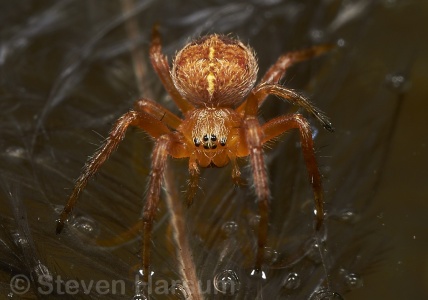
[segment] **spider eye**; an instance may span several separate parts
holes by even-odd
[[[220,139],[220,145],[225,146],[226,144],[226,138],[224,137]]]
[[[199,139],[198,138],[194,138],[194,141],[193,139],[195,146],[199,147],[201,143]]]
[[[206,142],[209,140],[208,136],[206,133],[203,137],[203,141]]]
[[[211,141],[216,141],[217,139],[216,135],[215,134],[211,134]]]

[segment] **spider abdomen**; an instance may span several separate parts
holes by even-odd
[[[241,102],[253,87],[256,81],[258,68],[256,59],[252,50],[237,40],[232,39],[228,37],[219,35],[210,35],[199,39],[189,44],[179,51],[175,57],[171,74],[174,84],[180,93],[193,104],[198,107],[231,107]]]

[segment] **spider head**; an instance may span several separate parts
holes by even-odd
[[[200,150],[219,150],[226,145],[232,126],[238,127],[233,119],[233,111],[226,108],[220,109],[206,108],[204,109],[197,109],[192,112],[190,118],[192,126],[191,133],[191,137],[195,147]]]
[[[188,112],[186,118],[177,130],[183,134],[184,140],[191,152],[195,154],[198,160],[199,165],[203,167],[214,165],[219,167],[224,166],[228,161],[227,152],[235,148],[239,135],[240,125],[242,120],[240,115],[230,108],[198,108]]]
[[[172,79],[180,94],[197,107],[230,107],[235,106],[241,102],[254,86],[257,77],[258,67],[255,55],[251,48],[247,47],[239,41],[228,37],[214,34],[200,38],[188,44],[176,54],[171,72]]]

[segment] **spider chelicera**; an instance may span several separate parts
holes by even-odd
[[[316,215],[316,230],[320,230],[324,217],[322,182],[316,159],[310,126],[307,120],[300,114],[284,114],[261,124],[257,117],[258,111],[268,95],[275,95],[305,109],[318,119],[327,130],[333,131],[331,124],[326,116],[303,96],[278,84],[288,67],[298,62],[320,55],[332,47],[324,45],[317,46],[301,51],[290,52],[280,56],[274,65],[270,67],[259,83],[255,85],[257,77],[258,67],[254,51],[237,40],[226,36],[214,34],[192,41],[177,53],[170,70],[167,57],[162,54],[160,35],[156,27],[153,30],[150,51],[151,62],[164,87],[183,115],[182,119],[154,101],[144,98],[136,101],[133,109],[121,116],[114,125],[105,143],[87,162],[82,173],[76,182],[74,189],[57,222],[56,233],[60,233],[78,198],[90,179],[122,141],[129,126],[136,126],[149,134],[155,141],[152,156],[152,166],[146,199],[142,215],[143,229],[143,242],[141,260],[143,279],[147,280],[150,266],[150,244],[153,223],[160,196],[164,172],[168,156],[175,158],[189,158],[189,169],[190,177],[187,195],[188,204],[190,204],[198,188],[200,167],[222,167],[232,162],[232,178],[236,184],[240,181],[240,171],[236,162],[237,158],[249,156],[255,192],[258,200],[260,218],[257,249],[254,270],[259,271],[262,265],[268,230],[268,211],[270,194],[267,173],[263,153],[263,144],[292,129],[299,129],[302,150],[314,196]]]

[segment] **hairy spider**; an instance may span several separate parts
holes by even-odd
[[[108,158],[125,136],[128,126],[136,126],[148,133],[155,141],[152,156],[152,166],[146,199],[142,214],[143,230],[143,242],[141,258],[144,280],[148,278],[150,263],[150,245],[153,222],[160,197],[163,176],[168,156],[175,158],[189,158],[189,169],[190,177],[187,196],[189,205],[197,190],[200,171],[199,167],[222,167],[232,162],[232,179],[239,183],[240,171],[236,162],[237,158],[249,156],[252,172],[253,182],[259,205],[260,219],[255,267],[256,272],[261,269],[267,237],[268,223],[268,208],[270,195],[267,172],[263,154],[263,144],[291,129],[299,130],[303,154],[313,191],[316,211],[316,223],[315,227],[318,231],[324,219],[322,183],[316,160],[310,126],[307,120],[301,114],[284,114],[261,125],[257,117],[258,110],[268,95],[272,94],[304,108],[317,118],[327,130],[333,131],[331,124],[325,115],[301,95],[278,84],[288,67],[295,63],[317,56],[328,50],[330,46],[316,46],[306,50],[287,53],[279,57],[275,64],[269,69],[259,83],[255,86],[258,68],[254,51],[239,41],[226,36],[214,34],[192,41],[177,53],[170,70],[167,57],[162,54],[160,35],[155,26],[152,35],[152,42],[150,48],[150,58],[153,66],[168,93],[183,114],[183,118],[178,117],[156,102],[144,98],[136,101],[133,109],[121,116],[114,125],[104,145],[89,159],[75,185],[74,189],[57,222],[56,232],[60,233],[78,198],[90,179]]]

